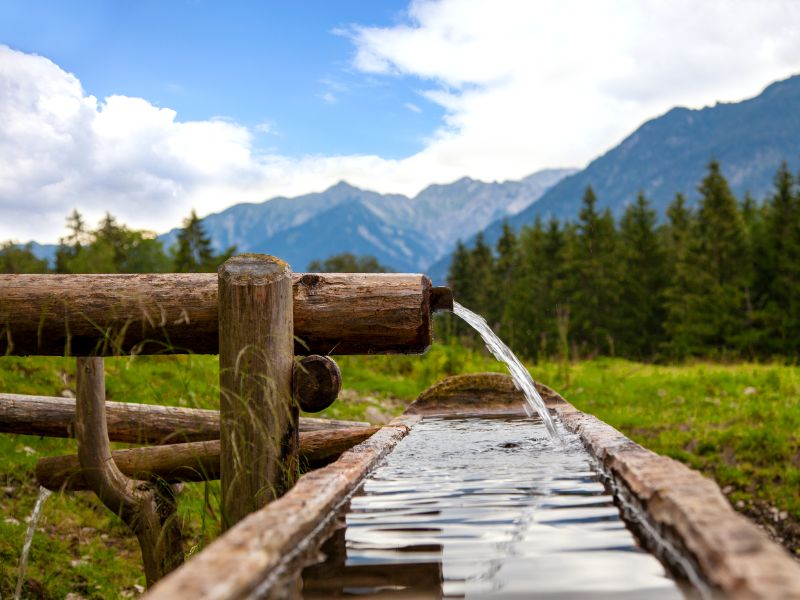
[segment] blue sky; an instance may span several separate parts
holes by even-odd
[[[14,48],[47,57],[79,77],[86,92],[101,98],[115,94],[146,98],[154,104],[175,109],[181,121],[226,117],[253,128],[265,124],[273,132],[258,139],[264,146],[286,154],[334,154],[373,153],[397,159],[420,150],[440,120],[444,110],[417,94],[420,82],[412,77],[377,78],[354,72],[350,64],[354,51],[352,42],[335,31],[347,29],[352,23],[386,25],[401,19],[405,1],[215,2],[196,0],[126,2],[26,0],[0,3],[0,41]],[[406,107],[408,103],[422,109],[418,112]]]
[[[414,195],[432,183],[448,183],[465,176],[488,181],[521,178],[545,167],[581,167],[618,143],[644,122],[678,105],[696,107],[755,96],[769,83],[800,73],[800,3],[795,0],[523,0],[256,1],[82,1],[0,0],[0,239],[56,241],[63,232],[65,215],[78,208],[93,224],[108,210],[129,226],[163,232],[179,224],[192,208],[202,216],[238,203],[321,191],[342,180],[370,190]]]

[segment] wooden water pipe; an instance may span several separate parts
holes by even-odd
[[[218,275],[208,273],[174,274],[0,275],[0,355],[106,356],[128,354],[219,353]],[[452,294],[445,288],[434,288],[426,276],[418,274],[365,274],[289,273],[293,306],[294,354],[332,354],[423,353],[431,343],[431,311],[452,308]]]

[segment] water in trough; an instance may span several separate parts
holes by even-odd
[[[589,454],[574,434],[558,429],[564,444],[554,445],[540,419],[426,419],[419,423],[369,476],[343,516],[345,525],[321,548],[326,560],[303,571],[303,594],[306,599],[353,595],[363,598],[655,598],[682,598],[682,593],[656,558],[640,549],[622,519]]]

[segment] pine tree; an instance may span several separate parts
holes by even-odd
[[[704,354],[709,351],[718,355],[741,352],[745,345],[742,338],[742,331],[747,322],[746,291],[749,281],[747,234],[739,207],[716,161],[709,163],[708,173],[699,187],[701,198],[697,214],[689,233],[687,259],[680,275],[686,283],[686,313],[673,323],[676,342],[683,351],[693,354]]]
[[[491,275],[491,288],[496,291],[505,290],[510,290],[516,277],[518,256],[517,249],[517,236],[505,220],[502,227],[502,233],[497,243],[497,255]],[[505,330],[501,325],[508,296],[504,293],[492,293],[487,318],[489,323],[496,329]]]
[[[482,315],[487,315],[493,312],[493,305],[497,299],[497,291],[493,289],[493,280],[494,258],[490,247],[486,244],[483,232],[478,232],[475,241],[475,245],[469,254],[469,269],[468,296],[471,304],[466,307]]]
[[[201,221],[197,216],[193,209],[189,217],[184,221],[184,225],[179,234],[176,244],[173,249],[173,261],[175,272],[213,272],[223,262],[235,252],[235,247],[231,247],[220,255],[215,255],[212,248],[210,239],[206,234]]]
[[[515,275],[508,291],[508,300],[505,307],[503,322],[503,334],[508,338],[510,347],[524,356],[535,360],[546,357],[558,350],[558,332],[556,324],[556,315],[563,301],[563,285],[564,239],[558,222],[552,219],[546,230],[538,217],[532,227],[524,227],[519,238]]]
[[[797,357],[800,352],[800,175],[796,182],[784,162],[775,176],[775,191],[765,204],[762,242],[757,255],[761,260],[757,263],[759,276],[757,285],[760,295],[758,302],[763,308],[765,350],[771,353]]]
[[[447,284],[451,290],[455,301],[467,307],[471,306],[470,289],[471,280],[470,275],[470,253],[462,241],[458,240],[448,269]],[[459,320],[449,319],[450,325],[444,327],[444,334],[448,336],[453,335],[460,336],[465,334],[467,330],[466,325]]]
[[[448,269],[447,284],[453,293],[454,299],[460,303],[467,305],[470,301],[468,287],[469,289],[469,252],[462,241],[458,240]]]
[[[688,321],[690,308],[687,299],[690,288],[691,267],[688,263],[689,259],[689,237],[694,215],[687,207],[684,196],[679,193],[667,209],[668,222],[663,231],[667,270],[667,283],[664,291],[665,319],[663,326],[667,338],[662,345],[669,355],[676,358],[682,358],[688,354],[687,342],[683,334],[684,324]]]
[[[72,213],[68,216],[66,225],[69,232],[67,236],[60,238],[55,260],[55,269],[57,273],[71,273],[69,262],[77,256],[84,244],[90,243],[90,235],[87,229],[86,223],[79,211],[75,208]]]
[[[620,353],[637,358],[652,358],[663,339],[664,303],[664,291],[667,281],[664,251],[656,230],[656,215],[649,202],[640,192],[635,203],[627,208],[620,222],[619,259],[621,293],[619,301],[619,328],[617,335]]]
[[[619,294],[617,269],[615,253],[616,229],[613,218],[607,209],[601,214],[596,211],[597,198],[590,186],[584,194],[573,247],[570,253],[570,263],[567,268],[570,312],[570,328],[573,340],[579,343],[590,356],[599,353],[615,354],[615,314]]]

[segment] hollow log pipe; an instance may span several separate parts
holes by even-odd
[[[108,433],[111,441],[138,444],[155,444],[160,445],[199,441],[218,440],[220,436],[219,411],[123,402],[106,401],[106,409]],[[0,433],[8,433],[49,437],[71,438],[75,436],[76,399],[68,398],[0,393]],[[327,430],[370,426],[365,422],[336,420],[302,417],[299,421],[300,432]]]
[[[130,354],[218,353],[218,294],[217,273],[194,274],[0,275],[0,355],[81,355],[108,356]],[[296,274],[292,276],[295,354],[328,354],[423,353],[431,344],[431,311],[452,308],[452,295],[444,288],[433,288],[429,279],[421,274]]]

